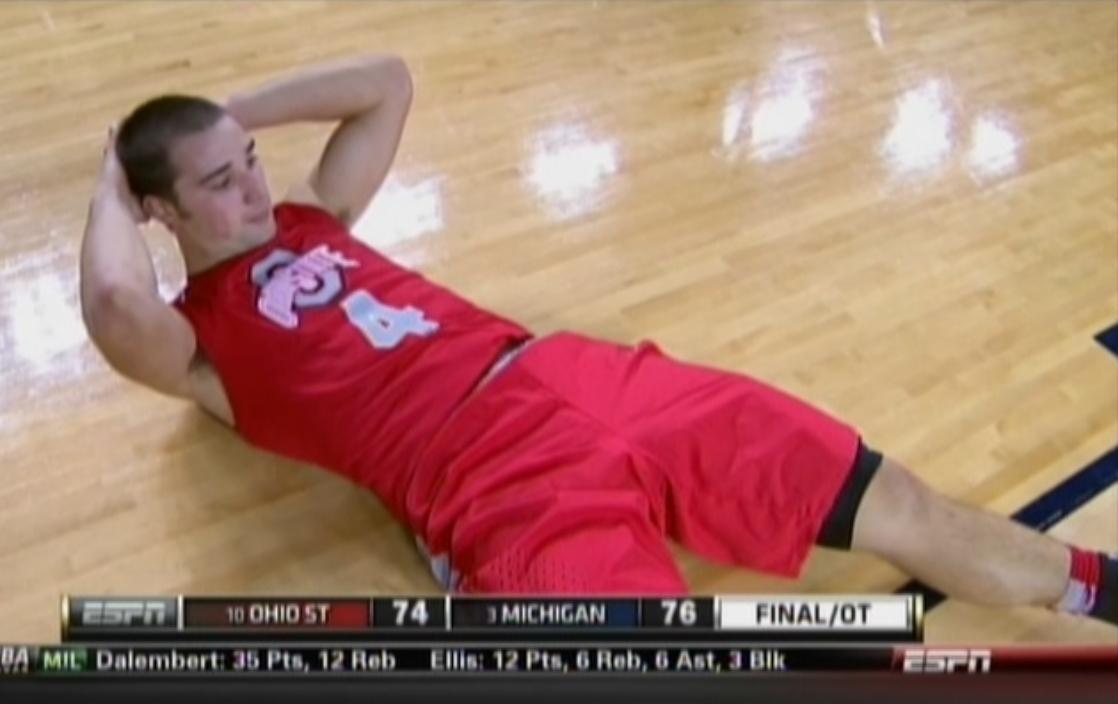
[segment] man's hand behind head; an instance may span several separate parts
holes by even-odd
[[[143,210],[139,202],[129,188],[124,170],[118,155],[116,139],[117,129],[113,126],[109,131],[108,137],[103,150],[103,157],[98,187],[106,194],[116,198],[131,216],[135,223],[142,224],[148,221],[149,217]]]

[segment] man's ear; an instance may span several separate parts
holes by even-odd
[[[148,195],[143,198],[141,206],[143,213],[149,217],[158,221],[170,230],[174,231],[174,225],[178,222],[179,218],[177,209],[168,201],[162,198],[152,195]]]

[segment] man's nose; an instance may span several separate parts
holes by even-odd
[[[255,178],[247,177],[242,187],[243,200],[246,205],[252,205],[262,200],[263,192],[262,185],[258,183]]]

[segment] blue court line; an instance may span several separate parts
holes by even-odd
[[[1118,445],[1012,515],[1012,519],[1022,524],[1044,532],[1118,481]],[[945,595],[913,579],[901,587],[895,593],[911,593],[923,595],[925,613],[945,600]],[[1118,357],[1118,323],[1096,335],[1095,340]]]
[[[1099,343],[1113,354],[1118,355],[1118,324],[1115,325],[1099,333],[1095,338]]]

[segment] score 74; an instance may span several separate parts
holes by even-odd
[[[395,625],[400,626],[413,625],[426,626],[429,620],[429,616],[426,605],[426,599],[409,600],[407,599],[393,599],[392,604],[395,614]]]

